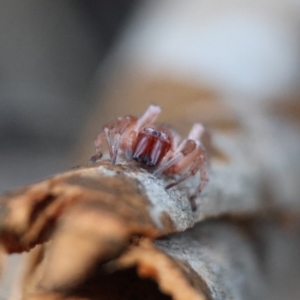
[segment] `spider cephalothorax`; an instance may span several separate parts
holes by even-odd
[[[128,160],[135,160],[153,171],[154,175],[165,174],[173,175],[180,174],[182,175],[165,188],[170,188],[178,184],[188,178],[195,175],[199,170],[201,173],[201,180],[192,198],[197,196],[204,187],[208,180],[207,173],[207,166],[205,150],[200,141],[200,138],[204,131],[204,127],[198,123],[194,124],[187,138],[181,141],[180,136],[173,130],[164,125],[158,125],[154,123],[161,111],[160,107],[155,105],[150,105],[144,114],[139,118],[131,116],[121,117],[105,125],[103,131],[97,137],[95,141],[95,155],[90,160],[95,161],[102,157],[102,152],[101,148],[104,141],[108,142],[107,143],[112,165],[117,163],[118,152],[123,152]]]
[[[171,148],[171,136],[169,132],[162,128],[156,127],[146,127],[138,133],[134,147],[133,154],[132,158],[137,161],[145,164],[149,167],[154,167],[158,165]]]

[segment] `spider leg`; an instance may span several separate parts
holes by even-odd
[[[175,131],[169,128],[169,131],[172,136],[171,143],[171,148],[166,154],[160,163],[158,167],[153,173],[155,175],[161,174],[163,171],[169,168],[175,163],[183,156],[180,153],[174,160],[170,161],[172,157],[174,158],[177,154],[180,149],[179,144],[181,138],[180,137]],[[181,147],[181,144],[184,145],[185,141],[183,141],[180,145]]]
[[[195,148],[187,155],[180,160],[173,168],[172,173],[180,173],[187,169],[189,167],[188,171],[182,175],[182,176],[172,183],[169,184],[166,188],[168,189],[180,183],[189,177],[195,175],[194,168],[194,167],[198,161],[198,149]]]
[[[129,134],[129,135],[126,142],[126,149],[125,154],[127,159],[132,159],[133,154],[133,150],[135,142],[136,142],[137,134],[135,131],[131,131]]]
[[[169,189],[179,184],[191,176],[193,176],[190,173],[195,163],[193,163],[193,164],[187,172],[179,178],[173,182],[169,184],[164,188]]]
[[[192,176],[194,176],[200,169],[201,175],[201,181],[197,188],[197,194],[201,192],[207,182],[207,171],[206,162],[204,154],[204,150],[203,148],[199,148],[196,150],[187,157],[189,160],[193,160],[193,162],[187,172],[175,181],[167,186],[166,189],[168,189],[180,183],[186,179]],[[183,167],[186,167],[183,165],[179,166],[177,166],[176,172],[180,172]]]
[[[190,139],[196,141],[200,141],[201,137],[203,134],[205,130],[204,126],[203,125],[199,123],[195,123],[190,131],[188,135],[188,138],[186,139]]]
[[[195,197],[200,194],[203,189],[208,181],[207,166],[207,161],[205,153],[206,153],[204,148],[202,147],[201,142],[200,143],[198,142],[198,165],[201,175],[200,180],[201,178],[201,182],[198,187],[197,190],[194,195]],[[202,136],[205,131],[205,129],[203,125],[199,123],[195,123],[192,128],[188,136],[189,139],[193,139],[194,141],[200,141],[201,139]]]
[[[202,162],[200,164],[200,171],[201,175],[200,180],[201,180],[194,195],[196,197],[200,194],[208,182],[208,172],[207,163],[205,155],[204,156]]]
[[[199,141],[205,129],[201,124],[196,123],[193,126],[188,136],[188,139],[185,140],[179,145],[172,158],[167,161],[163,163],[155,170],[154,174],[156,175],[162,173],[166,171],[174,174],[182,172],[188,168],[188,171],[187,171],[175,181],[166,186],[166,189],[169,189],[177,185],[190,177],[194,176],[200,170],[200,181],[194,193],[190,198],[192,209],[196,211],[195,199],[201,192],[205,186],[208,180],[206,159],[205,154],[205,150]]]
[[[165,162],[161,163],[157,169],[153,172],[153,175],[156,176],[161,174],[165,171],[170,168],[177,163],[178,163],[183,156],[181,152],[174,154],[174,156],[172,158]]]
[[[115,166],[116,162],[118,151],[120,147],[121,138],[128,126],[131,122],[131,118],[129,117],[125,117],[119,119],[115,122],[104,127],[104,131],[106,138],[109,150],[110,157],[111,159],[111,163]]]
[[[144,127],[152,123],[156,120],[158,116],[161,112],[161,107],[154,105],[150,105],[143,115],[137,120],[133,117],[129,116],[122,118],[120,118],[116,121],[107,125],[104,129],[104,132],[106,137],[112,164],[116,164],[117,155],[120,148],[124,150],[127,158],[131,160],[134,146],[138,132]],[[126,134],[122,140],[122,136],[126,130]]]
[[[205,155],[201,156],[203,157],[199,157],[199,160],[197,164],[199,166],[194,166],[199,168],[197,169],[200,170],[200,182],[197,187],[193,195],[191,195],[190,200],[193,210],[195,211],[197,207],[196,208],[196,203],[195,201],[196,199],[200,194],[206,185],[208,181],[208,174],[207,167],[207,163]]]
[[[162,174],[165,171],[169,169],[174,166],[178,165],[182,159],[183,159],[189,154],[193,152],[196,148],[196,143],[192,140],[188,140],[186,139],[179,145],[172,158],[167,161],[163,163],[155,170],[153,174],[156,175]]]
[[[188,171],[175,181],[166,186],[166,189],[169,189],[177,185],[190,177],[194,176],[199,170],[200,172],[200,182],[197,187],[194,193],[190,198],[190,201],[194,212],[196,209],[196,205],[195,200],[201,192],[207,183],[208,182],[207,167],[204,148],[200,147],[196,150],[195,151],[197,156],[195,160],[191,166]],[[189,156],[194,157],[194,154]]]
[[[161,163],[159,167],[154,171],[154,175],[158,175],[161,174],[168,169],[175,165],[180,165],[180,161],[183,160],[182,165],[184,165],[187,160],[189,164],[189,159],[184,158],[193,152],[196,148],[196,144],[200,139],[202,135],[205,130],[203,126],[199,123],[195,123],[189,133],[188,138],[184,140],[178,145],[179,138],[175,134],[173,141],[172,148],[167,154],[165,158]],[[170,160],[170,156],[172,157]]]
[[[113,142],[113,138],[111,136],[110,129],[106,127],[105,126],[104,131],[105,134],[108,147],[109,153],[111,159],[112,161],[113,154],[113,150],[112,146]]]
[[[143,115],[139,118],[137,123],[135,131],[137,132],[141,130],[144,127],[155,122],[155,121],[161,112],[161,108],[159,106],[155,105],[150,105]]]
[[[106,137],[104,132],[103,132],[99,134],[95,140],[94,144],[95,146],[95,155],[91,157],[90,161],[92,162],[96,162],[98,160],[102,157],[102,145]]]

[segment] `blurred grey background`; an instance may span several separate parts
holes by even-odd
[[[224,96],[231,99],[236,110],[244,110],[246,114],[254,102],[288,98],[292,95],[299,95],[300,63],[299,23],[300,17],[300,0],[227,1],[198,1],[192,0],[176,2],[168,0],[161,1],[79,0],[56,1],[36,0],[2,0],[0,7],[0,192],[38,180],[71,166],[74,161],[72,155],[77,140],[83,134],[87,120],[101,99],[103,81],[113,83],[120,69],[135,69],[151,76],[171,75],[180,80],[210,87]],[[250,101],[238,101],[247,97]]]
[[[65,169],[70,163],[70,156],[95,100],[90,94],[93,79],[98,68],[113,45],[115,40],[135,5],[136,1],[102,1],[92,0],[82,1],[78,0],[66,1],[24,0],[2,0],[0,4],[0,157],[0,192],[32,182]]]

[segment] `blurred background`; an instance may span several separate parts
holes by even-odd
[[[141,113],[146,107],[148,102],[160,102],[161,94],[166,94],[166,81],[170,90],[181,85],[181,90],[192,90],[210,98],[215,94],[237,100],[234,104],[235,110],[248,110],[252,102],[297,98],[300,74],[300,56],[299,31],[300,1],[295,0],[231,1],[186,1],[182,2],[164,1],[81,1],[77,0],[54,2],[42,0],[12,0],[0,2],[0,162],[0,192],[46,177],[75,163],[74,150],[85,131],[86,125],[93,111],[97,110],[98,118],[94,126],[98,126],[84,141],[91,155],[93,151],[93,140],[103,123],[118,114],[124,115],[123,105],[132,94],[124,85],[137,90],[151,76],[151,86],[146,88],[148,94],[139,93],[139,103],[128,108],[126,113]],[[106,96],[108,108],[96,109]],[[110,94],[119,90],[123,91],[117,97],[107,96],[108,90]],[[149,96],[149,91],[154,89],[156,93]],[[186,100],[174,99],[174,103]],[[113,109],[120,106],[120,112]]]
[[[66,168],[70,163],[70,156],[76,144],[77,139],[95,102],[99,100],[90,95],[97,70],[111,50],[114,43],[135,5],[135,1],[56,1],[27,0],[23,1],[0,1],[0,138],[0,159],[1,163],[0,176],[0,192],[37,180]]]
[[[297,161],[287,162],[295,172],[289,172],[294,180],[298,178],[300,161],[299,140],[286,134],[291,130],[299,133],[300,27],[300,0],[220,1],[167,1],[119,1],[75,0],[69,1],[5,0],[0,3],[0,188],[1,192],[42,179],[76,164],[87,162],[93,153],[93,141],[104,122],[124,113],[139,114],[151,103],[159,103],[165,110],[165,119],[181,114],[178,131],[199,119],[213,128],[225,129],[234,126],[237,118],[251,127],[262,126],[263,132],[274,137],[281,136],[282,140],[280,162],[274,157],[265,163],[275,168],[281,169],[282,158],[293,154]],[[265,113],[273,114],[276,120],[285,120],[285,125],[277,130],[263,125]],[[220,98],[225,99],[226,105],[218,104],[218,109],[210,110],[209,102]],[[209,100],[203,110],[196,101],[201,98]],[[286,151],[286,142],[292,140],[292,146]],[[6,278],[2,285],[9,286]],[[261,155],[269,156],[267,151]],[[275,141],[270,140],[268,146]]]

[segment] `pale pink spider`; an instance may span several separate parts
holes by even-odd
[[[204,127],[199,123],[194,124],[187,138],[180,143],[180,138],[178,134],[164,125],[153,124],[161,112],[161,107],[154,105],[150,105],[144,114],[139,119],[132,116],[121,117],[105,125],[103,131],[97,137],[95,141],[95,155],[90,160],[94,162],[102,157],[102,153],[101,146],[105,140],[108,146],[111,162],[114,165],[117,159],[119,150],[123,152],[128,160],[133,159],[153,170],[154,175],[164,174],[168,175],[183,174],[173,182],[166,186],[166,189],[173,187],[188,178],[195,175],[199,170],[201,173],[200,182],[191,198],[194,199],[199,195],[208,181],[206,155],[205,150],[200,141],[200,138],[204,131]]]

